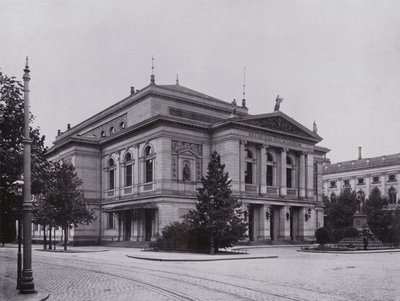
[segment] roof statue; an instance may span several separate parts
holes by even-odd
[[[274,111],[279,111],[281,102],[284,100],[283,98],[278,95],[280,94],[278,94],[276,99],[276,103],[275,106]]]
[[[237,104],[236,99],[234,99],[231,104],[231,112],[230,116],[231,118],[236,116],[237,112]]]
[[[318,131],[317,125],[314,119],[313,126],[313,132],[315,133],[319,132]]]

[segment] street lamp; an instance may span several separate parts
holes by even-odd
[[[210,195],[210,206],[211,204],[210,217],[211,234],[210,241],[210,254],[213,255],[215,251],[214,248],[214,241],[213,224],[214,224],[213,220],[214,202],[214,195]]]
[[[24,184],[23,193],[24,197],[23,206],[23,266],[22,277],[19,290],[21,294],[28,294],[37,293],[34,289],[32,262],[32,207],[31,184],[31,149],[30,128],[29,123],[30,119],[29,96],[29,89],[30,73],[28,61],[28,57],[26,57],[26,62],[23,75],[24,85],[23,89],[24,93],[24,133],[23,140],[24,158],[23,162],[24,168],[23,172],[24,178]]]
[[[20,289],[21,276],[22,272],[22,261],[21,246],[22,242],[21,237],[22,236],[21,229],[21,212],[22,206],[20,198],[22,195],[24,182],[20,180],[16,181],[12,183],[12,188],[14,192],[14,193],[18,198],[16,206],[17,210],[17,237],[18,243],[17,264],[17,285],[16,289]]]

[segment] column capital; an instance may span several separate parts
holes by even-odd
[[[242,144],[246,146],[247,145],[247,141],[245,140],[240,140],[240,144]]]
[[[289,150],[290,149],[286,147],[282,147],[281,152],[288,152]]]

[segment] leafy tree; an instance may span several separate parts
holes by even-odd
[[[352,226],[353,222],[353,216],[356,211],[357,207],[357,202],[356,195],[355,191],[351,191],[350,189],[344,189],[335,201],[331,201],[325,202],[325,226],[331,234],[334,240],[339,241],[343,236],[345,228]]]
[[[220,155],[216,152],[213,152],[206,177],[201,178],[202,187],[197,188],[197,198],[196,209],[191,211],[185,216],[185,220],[188,224],[191,232],[195,235],[198,241],[199,247],[209,248],[212,253],[221,248],[231,247],[235,243],[240,240],[245,238],[247,224],[242,216],[241,205],[236,199],[232,198],[231,183],[228,173],[224,171],[225,165],[221,163]]]
[[[382,196],[380,191],[376,186],[371,192],[368,199],[365,204],[366,211],[368,224],[373,233],[381,240],[384,242],[388,242],[390,239],[390,233],[389,231],[392,220],[392,213],[388,209],[388,200]]]
[[[400,208],[398,208],[392,213],[391,218],[391,224],[389,234],[390,232],[390,241],[394,243],[398,246],[400,243]]]
[[[37,207],[36,214],[36,219],[61,226],[64,232],[64,250],[67,250],[68,230],[72,225],[76,226],[79,224],[88,224],[95,219],[94,210],[88,210],[85,203],[83,191],[80,188],[82,181],[78,176],[73,165],[71,164],[62,164],[54,163],[50,171],[49,181],[46,185],[46,191]]]
[[[23,172],[23,149],[24,123],[24,109],[23,88],[22,84],[13,77],[8,77],[0,72],[0,139],[1,143],[0,154],[0,233],[4,240],[9,241],[15,238],[15,217],[17,213],[16,207],[17,201],[15,196],[12,191],[12,183],[20,179]],[[40,135],[39,128],[34,128],[30,127],[30,137],[32,141],[31,155],[32,161],[32,194],[38,193],[43,189],[44,179],[42,176],[47,165],[47,162],[45,157],[46,151],[44,144],[45,137]],[[29,112],[31,122],[34,116]]]

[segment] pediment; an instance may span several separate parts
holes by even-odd
[[[276,113],[268,114],[250,117],[239,121],[240,123],[244,123],[249,125],[253,125],[259,127],[281,133],[288,134],[295,136],[302,137],[319,141],[323,139],[315,133],[288,116],[280,112]]]

